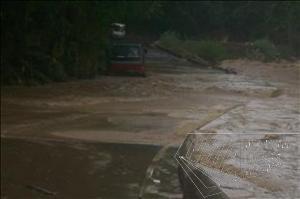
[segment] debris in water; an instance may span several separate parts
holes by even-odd
[[[34,190],[47,195],[57,195],[57,192],[53,192],[41,187],[33,185],[27,185],[26,187],[30,189]]]

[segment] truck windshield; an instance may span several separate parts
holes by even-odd
[[[121,45],[119,46],[113,46],[112,53],[112,59],[115,60],[124,60],[126,61],[140,60],[141,55],[140,52],[140,48],[137,46],[129,46]]]

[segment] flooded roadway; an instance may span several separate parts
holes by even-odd
[[[21,87],[6,87],[1,90],[1,165],[4,170],[1,174],[1,197],[6,198],[48,198],[136,198],[140,194],[145,198],[182,198],[177,173],[177,163],[173,157],[177,147],[182,143],[188,133],[196,129],[204,128],[211,132],[238,132],[242,129],[266,133],[291,129],[295,132],[299,132],[299,77],[299,67],[289,66],[287,78],[276,65],[276,73],[272,74],[262,71],[261,77],[249,70],[239,71],[248,63],[230,61],[222,63],[228,66],[237,67],[240,75],[225,74],[221,71],[208,68],[201,68],[186,61],[155,50],[149,50],[147,62],[148,78],[130,77],[100,77],[94,80],[86,80],[27,88]],[[242,197],[235,195],[239,191],[232,189],[231,196],[238,198],[247,198],[249,194]],[[292,116],[280,124],[280,115],[284,117],[292,112]],[[159,146],[171,145],[162,153]],[[266,116],[270,122],[264,123]],[[276,78],[279,73],[280,81]],[[256,110],[262,110],[259,114]]]
[[[143,181],[145,172],[153,157],[160,148],[156,146],[117,144],[92,143],[70,142],[54,142],[32,141],[16,139],[1,139],[1,198],[99,198],[107,199],[126,198],[137,198],[140,186]]]

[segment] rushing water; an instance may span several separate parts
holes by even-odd
[[[103,198],[107,199],[124,198],[137,198],[140,186],[143,181],[145,172],[155,153],[158,151],[159,147],[142,145],[116,144],[71,143],[43,141],[29,141],[14,139],[1,139],[1,198]]]

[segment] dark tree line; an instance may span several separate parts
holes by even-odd
[[[158,38],[165,31],[176,31],[183,37],[198,39],[225,39],[231,41],[243,42],[263,38],[268,38],[276,44],[284,46],[292,55],[299,55],[300,36],[300,2],[279,1],[269,2],[243,1],[239,2],[211,1],[187,2],[132,2],[121,1],[117,2],[99,1],[1,1],[1,83],[10,84],[26,84],[43,83],[51,81],[62,81],[74,78],[89,78],[93,77],[104,69],[104,53],[110,22],[122,22],[128,24],[128,31],[140,37]]]

